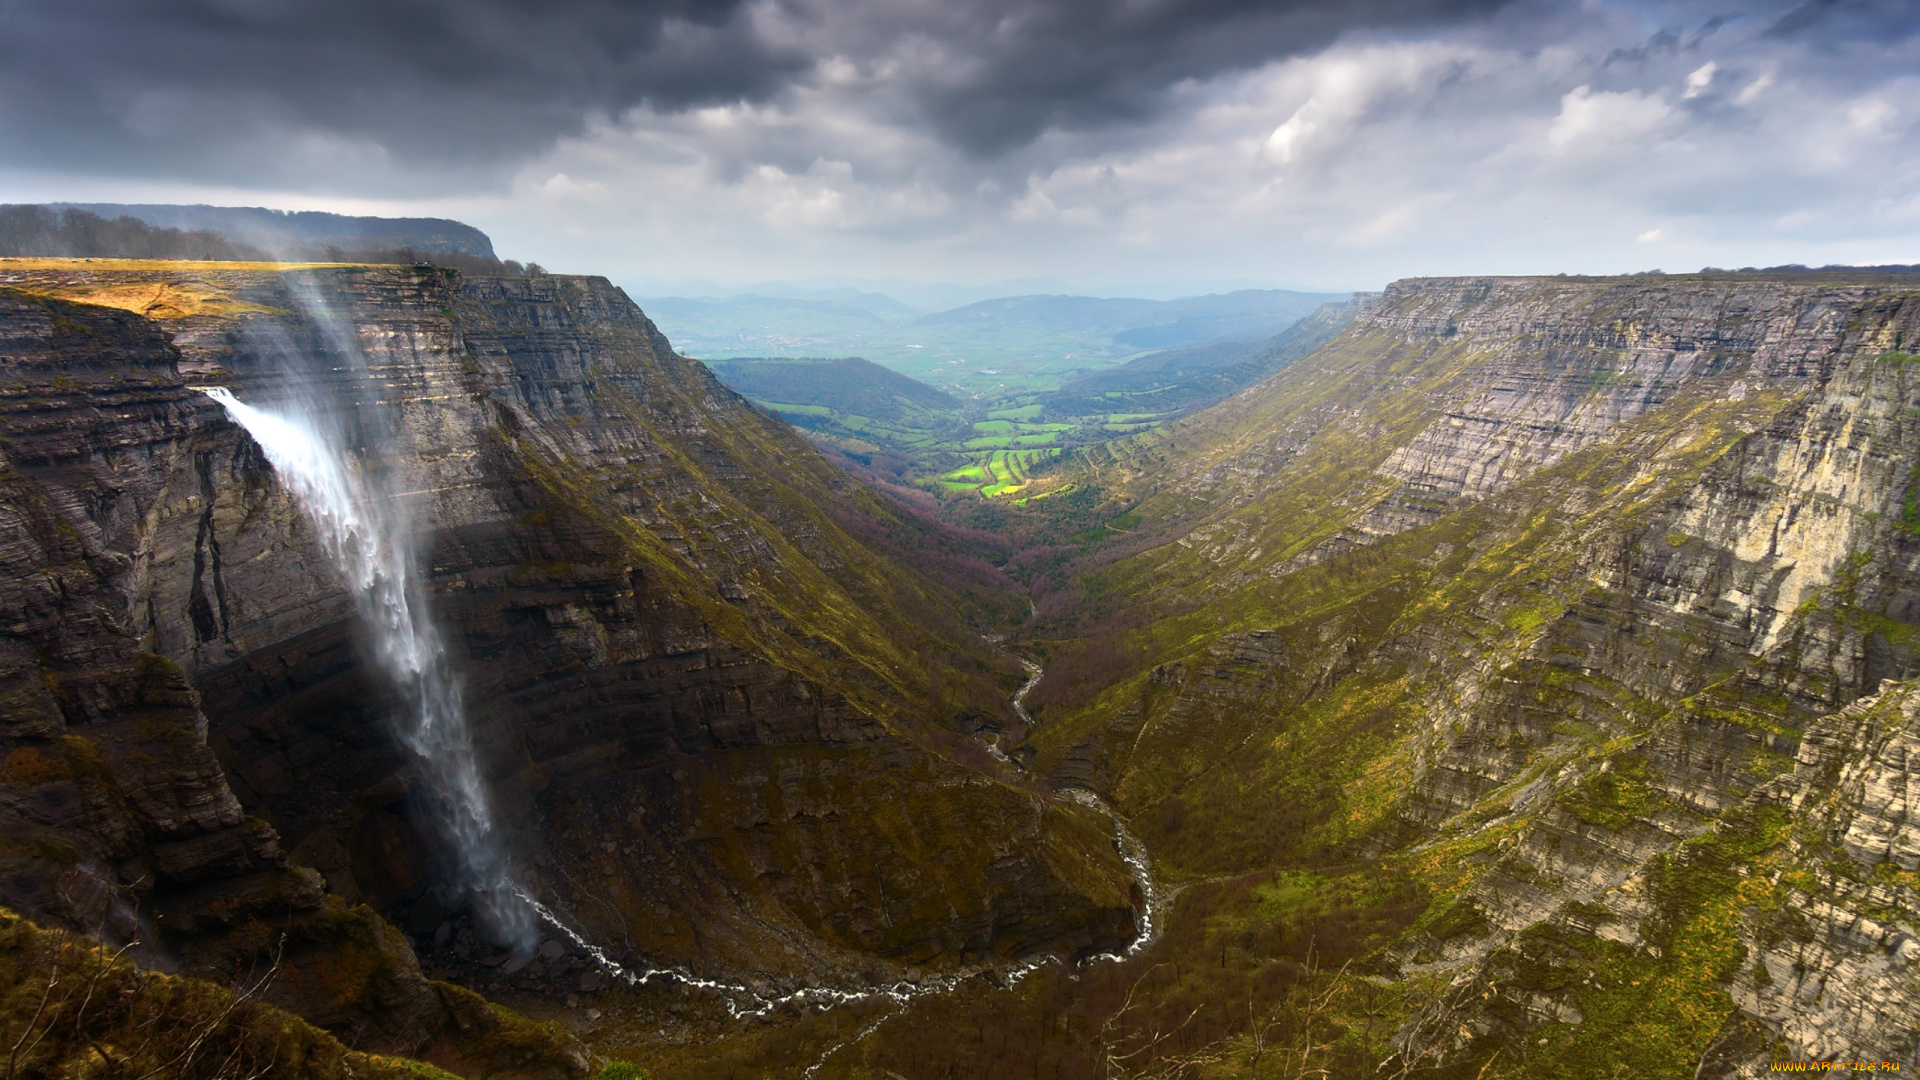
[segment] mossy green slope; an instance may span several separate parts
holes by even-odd
[[[9,1076],[218,1078],[269,1077],[297,1080],[453,1080],[462,1077],[537,1080],[584,1075],[583,1061],[568,1060],[566,1035],[499,1010],[485,1019],[495,1045],[474,1039],[457,1073],[417,1059],[352,1051],[327,1032],[259,999],[284,972],[275,965],[253,973],[238,990],[197,979],[140,969],[123,954],[67,932],[40,928],[10,911],[0,910],[0,1044]]]
[[[1103,495],[1093,520],[1125,512],[1139,524],[1069,566],[1093,611],[1038,628],[1063,689],[1041,699],[1037,764],[1063,780],[1104,784],[1176,881],[1305,872],[1338,878],[1355,870],[1425,896],[1424,911],[1373,943],[1400,981],[1472,971],[1484,991],[1505,964],[1541,964],[1559,941],[1612,996],[1567,1008],[1564,1032],[1531,1033],[1548,1013],[1449,996],[1444,1007],[1402,1013],[1397,1041],[1374,1049],[1490,1075],[1690,1075],[1706,1053],[1743,1031],[1731,984],[1748,977],[1736,925],[1778,899],[1746,878],[1787,833],[1777,810],[1749,805],[1749,794],[1789,769],[1806,724],[1911,671],[1916,550],[1897,526],[1920,450],[1920,388],[1888,354],[1898,335],[1912,334],[1920,297],[1886,283],[1404,282],[1336,341],[1253,392],[1088,457],[1060,480]],[[1224,933],[1252,915],[1200,915]],[[1446,1033],[1466,1023],[1471,1046]]]
[[[495,297],[501,282],[472,282],[462,294],[465,304],[486,306],[460,322],[461,337],[502,399],[513,399],[509,369],[517,353],[558,332],[585,339],[582,392],[554,414],[548,402],[526,403],[537,428],[503,411],[498,434],[508,451],[560,504],[618,534],[678,598],[699,609],[725,638],[834,689],[888,723],[944,721],[956,712],[997,710],[1002,685],[1018,685],[1012,659],[981,656],[976,637],[998,613],[988,609],[999,597],[967,597],[878,555],[849,531],[911,533],[917,526],[827,462],[791,429],[766,419],[698,363],[678,356],[636,309],[609,304],[591,285],[561,280],[553,297]],[[574,324],[553,327],[555,307]]]

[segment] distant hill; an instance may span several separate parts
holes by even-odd
[[[742,296],[716,300],[677,298],[647,301],[645,307],[682,350],[706,360],[722,381],[808,433],[812,439],[900,482],[991,497],[1013,494],[1064,450],[1125,435],[1213,403],[1278,371],[1335,335],[1358,309],[1344,296],[1261,289],[1167,301],[1058,295],[1009,296],[920,317],[887,319],[874,310],[885,297],[851,294],[813,298]],[[817,359],[846,341],[872,359]],[[726,360],[730,346],[764,351]]]
[[[0,257],[119,258],[163,260],[255,260],[265,258],[265,252],[212,231],[158,227],[128,216],[108,218],[82,209],[59,209],[36,205],[0,205]]]
[[[960,413],[962,402],[942,391],[858,357],[833,359],[744,358],[708,362],[708,366],[730,387],[757,401],[822,407],[897,423],[926,412]]]
[[[1266,339],[1224,339],[1148,354],[1123,365],[1069,380],[1057,391],[1044,397],[1043,418],[1068,419],[1101,414],[1168,417],[1203,407],[1270,376],[1319,347],[1343,329],[1377,294],[1367,293],[1339,302],[1325,303],[1281,333]]]
[[[1066,295],[1035,295],[997,298],[915,318],[911,325],[922,327],[972,326],[987,323],[1000,327],[1027,327],[1054,333],[1063,331],[1107,335],[1152,321],[1162,302],[1129,298],[1101,298]]]
[[[875,464],[876,456],[902,455],[889,470],[901,475],[911,471],[911,463],[925,457],[942,468],[950,466],[972,431],[965,403],[937,389],[863,359],[857,357],[832,359],[743,358],[705,362],[722,382],[803,431],[816,442],[839,451],[865,466]]]
[[[872,309],[873,302],[851,303],[835,299],[808,299],[754,295],[719,298],[664,297],[641,300],[644,311],[666,332],[679,351],[690,356],[817,356],[831,352],[851,352],[876,331],[884,328],[886,320]]]
[[[1294,323],[1334,295],[1274,290],[1247,290],[1165,301],[1059,295],[1016,296],[990,300],[912,320],[908,325],[918,328],[964,330],[974,333],[1056,335],[1071,334],[1110,341],[1106,351],[1121,354],[1227,337],[1266,337]]]
[[[859,290],[849,287],[803,289],[790,287],[771,286],[767,288],[758,288],[738,294],[725,301],[793,300],[824,303],[860,309],[888,319],[906,318],[924,313],[929,309],[911,306],[885,293]]]
[[[358,217],[313,211],[283,211],[258,207],[93,203],[47,203],[51,211],[80,210],[109,220],[124,216],[164,229],[213,233],[282,258],[326,259],[330,249],[347,253],[406,249],[426,255],[447,254],[496,259],[490,238],[477,228],[451,219]]]
[[[1221,338],[1266,339],[1340,294],[1252,290],[1167,301],[1040,294],[1003,297],[924,315],[881,294],[842,289],[716,298],[663,297],[641,299],[642,306],[683,353],[703,358],[773,356],[862,356],[933,385],[988,399],[1055,389],[1060,379],[1096,370],[1136,354]]]

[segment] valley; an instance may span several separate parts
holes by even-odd
[[[0,892],[17,945],[3,983],[17,1019],[68,969],[95,963],[129,987],[103,1034],[158,1001],[259,1059],[312,1061],[303,1074],[582,1078],[627,1061],[659,1080],[732,1077],[1749,1077],[1775,1059],[1920,1059],[1920,753],[1920,277],[1899,268],[1581,277],[1415,277],[1351,298],[1283,294],[1292,309],[1057,310],[1024,305],[876,320],[860,361],[824,348],[844,312],[793,332],[805,355],[693,359],[722,335],[679,339],[603,278],[383,264],[0,259],[0,699],[5,708]],[[215,398],[313,422],[343,469],[410,528],[396,543],[458,679],[474,775],[496,815],[485,876],[466,871],[359,598],[286,460]],[[949,344],[906,359],[889,342],[947,327]],[[517,936],[488,904],[510,894],[532,930]],[[91,1054],[80,1035],[59,1034],[35,1053]],[[61,1033],[96,1030],[72,994]]]
[[[1011,297],[917,318],[900,318],[911,311],[879,294],[856,294],[861,307],[747,296],[724,302],[662,301],[679,323],[714,334],[701,358],[730,386],[799,428],[825,449],[859,465],[864,479],[906,496],[913,490],[1018,497],[1034,473],[1048,469],[1065,451],[1145,430],[1259,381],[1326,341],[1367,301],[1314,294],[1250,291],[1167,302],[1056,296]],[[725,346],[734,340],[777,347],[811,349],[875,347],[881,359],[730,355]],[[824,326],[798,337],[744,333],[749,319]],[[933,342],[897,347],[890,334]],[[992,366],[968,371],[983,359]]]
[[[705,360],[763,357],[791,358],[856,355],[966,400],[1003,404],[1050,391],[1078,375],[1103,370],[1136,355],[1207,342],[1265,340],[1340,295],[1269,290],[1250,290],[1165,301],[1061,295],[1027,295],[993,298],[946,310],[922,311],[883,294],[843,290],[805,298],[745,295],[704,299],[673,297],[639,299],[686,354]]]

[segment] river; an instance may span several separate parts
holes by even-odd
[[[1050,963],[1065,963],[1056,953],[1040,953],[1010,965],[974,964],[942,978],[849,988],[805,986],[783,995],[768,996],[742,984],[704,978],[680,968],[628,968],[615,961],[531,895],[522,891],[519,895],[539,917],[612,978],[638,988],[658,978],[723,996],[729,1014],[736,1019],[764,1019],[785,1006],[814,1004],[824,1008],[884,998],[901,1007],[920,997],[953,992],[970,978],[992,975],[1009,988]],[[1124,950],[1093,955],[1078,962],[1081,968],[1124,961],[1150,946],[1158,933],[1162,893],[1151,877],[1151,859],[1147,849],[1116,812],[1095,792],[1078,787],[1060,790],[1060,796],[1105,816],[1113,825],[1117,852],[1134,876],[1143,899],[1137,913],[1137,934]],[[813,1077],[834,1054],[863,1040],[903,1011],[897,1007],[826,1050],[799,1075]],[[1023,701],[1045,675],[1042,666],[1021,658],[1029,677],[1012,696],[1010,704],[1023,723],[1033,723]],[[996,757],[1005,760],[995,740],[983,740]]]

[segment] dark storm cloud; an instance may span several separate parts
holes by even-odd
[[[0,0],[0,164],[14,167],[297,184],[335,173],[382,187],[381,173],[431,184],[497,176],[600,115],[616,116],[641,103],[668,112],[708,103],[768,100],[830,58],[880,72],[874,84],[944,141],[984,156],[1025,144],[1050,127],[1089,127],[1151,116],[1170,85],[1320,48],[1351,28],[1428,26],[1474,18],[1506,0],[1199,0],[1067,0],[816,4],[810,0],[560,0],[157,0]]]
[[[272,154],[281,140],[314,133],[350,146],[377,147],[400,162],[464,167],[512,160],[538,151],[597,111],[615,111],[646,99],[668,108],[767,95],[810,63],[806,57],[768,47],[742,19],[738,0],[575,0],[567,4],[516,0],[162,0],[150,4],[108,0],[0,0],[0,114],[6,163],[122,170],[182,169],[207,175],[272,172],[268,161],[246,170],[248,152]]]
[[[1786,38],[1802,37],[1815,39],[1846,40],[1866,37],[1883,39],[1890,35],[1899,38],[1912,37],[1920,27],[1920,15],[1909,0],[1809,0],[1793,5],[1773,23],[1769,30],[1770,35]]]
[[[940,135],[976,153],[990,154],[1024,144],[1049,127],[1079,128],[1151,116],[1169,85],[1314,51],[1355,28],[1408,29],[1469,20],[1506,6],[1507,0],[1221,0],[1121,3],[1106,0],[988,0],[890,17],[887,4],[875,4],[874,19],[898,40],[933,32],[938,56],[954,64],[954,75],[936,68],[912,80],[914,95]]]

